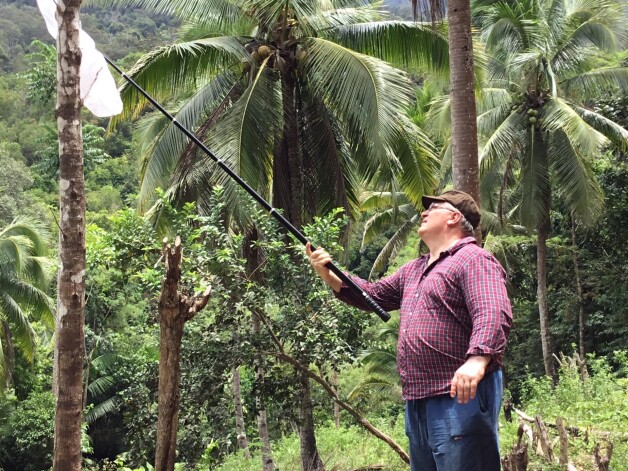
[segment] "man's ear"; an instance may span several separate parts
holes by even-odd
[[[448,226],[449,225],[457,224],[460,221],[461,217],[460,213],[453,213],[452,211],[451,215],[452,213],[453,218],[450,218],[447,222]]]

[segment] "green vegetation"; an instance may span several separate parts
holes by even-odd
[[[124,87],[128,115],[109,123],[85,113],[83,129],[87,199],[87,278],[83,469],[90,471],[152,471],[156,439],[159,344],[158,300],[163,275],[162,240],[181,235],[183,248],[182,286],[190,296],[212,286],[210,305],[186,325],[182,341],[177,471],[260,471],[263,442],[257,416],[264,409],[276,469],[298,470],[302,461],[298,427],[302,423],[303,375],[287,362],[295,360],[338,390],[339,397],[404,448],[403,407],[395,365],[396,325],[340,304],[310,271],[300,246],[180,138],[166,121]],[[416,235],[420,193],[447,188],[451,183],[445,26],[386,23],[378,3],[359,0],[288,1],[295,9],[281,17],[285,0],[242,0],[234,10],[232,0],[153,2],[126,1],[127,8],[97,7],[103,0],[82,7],[82,24],[105,52],[143,83],[269,199],[283,191],[279,169],[292,148],[301,158],[302,202],[282,193],[275,202],[319,245],[325,246],[356,275],[377,277],[395,270],[423,250]],[[628,470],[628,289],[628,153],[628,61],[625,11],[616,2],[560,1],[545,2],[476,2],[479,147],[483,163],[482,196],[484,242],[508,270],[515,322],[505,360],[507,396],[524,415],[542,417],[558,457],[556,418],[562,418],[568,429],[570,461],[579,469],[595,471],[595,448],[614,444],[610,470]],[[54,111],[56,53],[33,2],[0,0],[0,431],[0,471],[50,470],[54,408],[52,388],[56,242],[58,235],[58,147]],[[408,469],[390,446],[372,436],[345,410],[336,413],[328,391],[311,379],[312,420],[319,452],[328,470],[344,471],[378,463],[391,471]],[[554,388],[543,363],[536,249],[547,238],[546,331],[558,380]],[[512,420],[500,419],[502,454],[507,455],[517,443],[518,427],[529,422],[512,412]],[[233,386],[235,369],[239,369],[242,416],[251,459],[239,447]],[[383,2],[396,17],[411,19],[410,0]],[[562,469],[529,447],[530,469]],[[294,42],[276,43],[280,17],[292,31]],[[300,99],[296,111],[282,107],[288,91]],[[292,110],[300,116],[294,133],[285,127]],[[221,6],[225,15],[208,14]]]

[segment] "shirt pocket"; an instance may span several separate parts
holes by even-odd
[[[424,302],[425,308],[432,310],[433,309],[444,309],[448,295],[448,289],[449,287],[445,275],[440,273],[432,273],[424,279],[420,287],[421,298]]]

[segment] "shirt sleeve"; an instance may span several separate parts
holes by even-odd
[[[512,323],[512,313],[511,304],[507,294],[506,281],[506,273],[497,260],[490,254],[484,252],[470,261],[465,272],[463,283],[466,303],[472,323],[472,331],[469,345],[466,355],[484,355],[491,356],[500,364],[508,339]]]
[[[399,309],[401,303],[402,293],[402,282],[404,266],[392,275],[375,282],[369,282],[356,276],[348,275],[353,281],[381,307],[387,311],[391,311]],[[363,297],[356,293],[354,293],[344,282],[339,292],[334,291],[334,295],[339,299],[353,306],[366,311],[373,311],[364,301]]]

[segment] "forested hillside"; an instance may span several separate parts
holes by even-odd
[[[161,116],[124,85],[125,113],[111,121],[83,111],[84,170],[87,199],[83,470],[153,470],[158,437],[160,337],[167,252],[179,235],[182,249],[180,291],[187,300],[208,298],[182,325],[176,470],[301,470],[308,428],[322,467],[328,470],[409,469],[399,451],[373,433],[381,431],[407,450],[400,380],[395,369],[399,314],[385,325],[374,315],[342,304],[312,271],[301,247]],[[446,24],[410,26],[378,21],[413,18],[411,0],[323,2],[328,10],[272,10],[273,1],[224,1],[233,7],[216,10],[224,2],[173,2],[177,7],[145,10],[130,0],[94,0],[81,7],[82,26],[104,52],[157,96],[164,106],[297,224],[314,243],[327,248],[345,269],[365,279],[386,276],[427,250],[418,237],[421,195],[452,188]],[[563,2],[561,21],[550,22],[535,2],[482,3],[474,7],[479,145],[483,244],[506,269],[514,322],[504,360],[505,401],[500,423],[502,457],[515,456],[529,432],[536,437],[527,449],[529,469],[565,469],[564,458],[578,470],[628,470],[628,255],[628,61],[625,5],[613,2]],[[54,327],[59,229],[59,146],[55,119],[56,51],[34,0],[0,1],[0,467],[0,471],[45,471],[52,468],[55,398],[53,393]],[[544,365],[539,299],[546,295],[553,377]],[[542,265],[537,248],[541,229],[547,233],[547,261]],[[546,227],[530,222],[541,206],[550,212]],[[504,26],[503,17],[518,19],[525,37]],[[547,166],[538,167],[538,142],[546,143]],[[546,269],[547,293],[539,293],[538,270]],[[282,43],[281,28],[303,35]],[[353,37],[342,26],[366,23]],[[287,109],[288,91],[298,97],[294,110]],[[286,164],[297,154],[298,172]],[[550,440],[538,438],[544,423]]]

